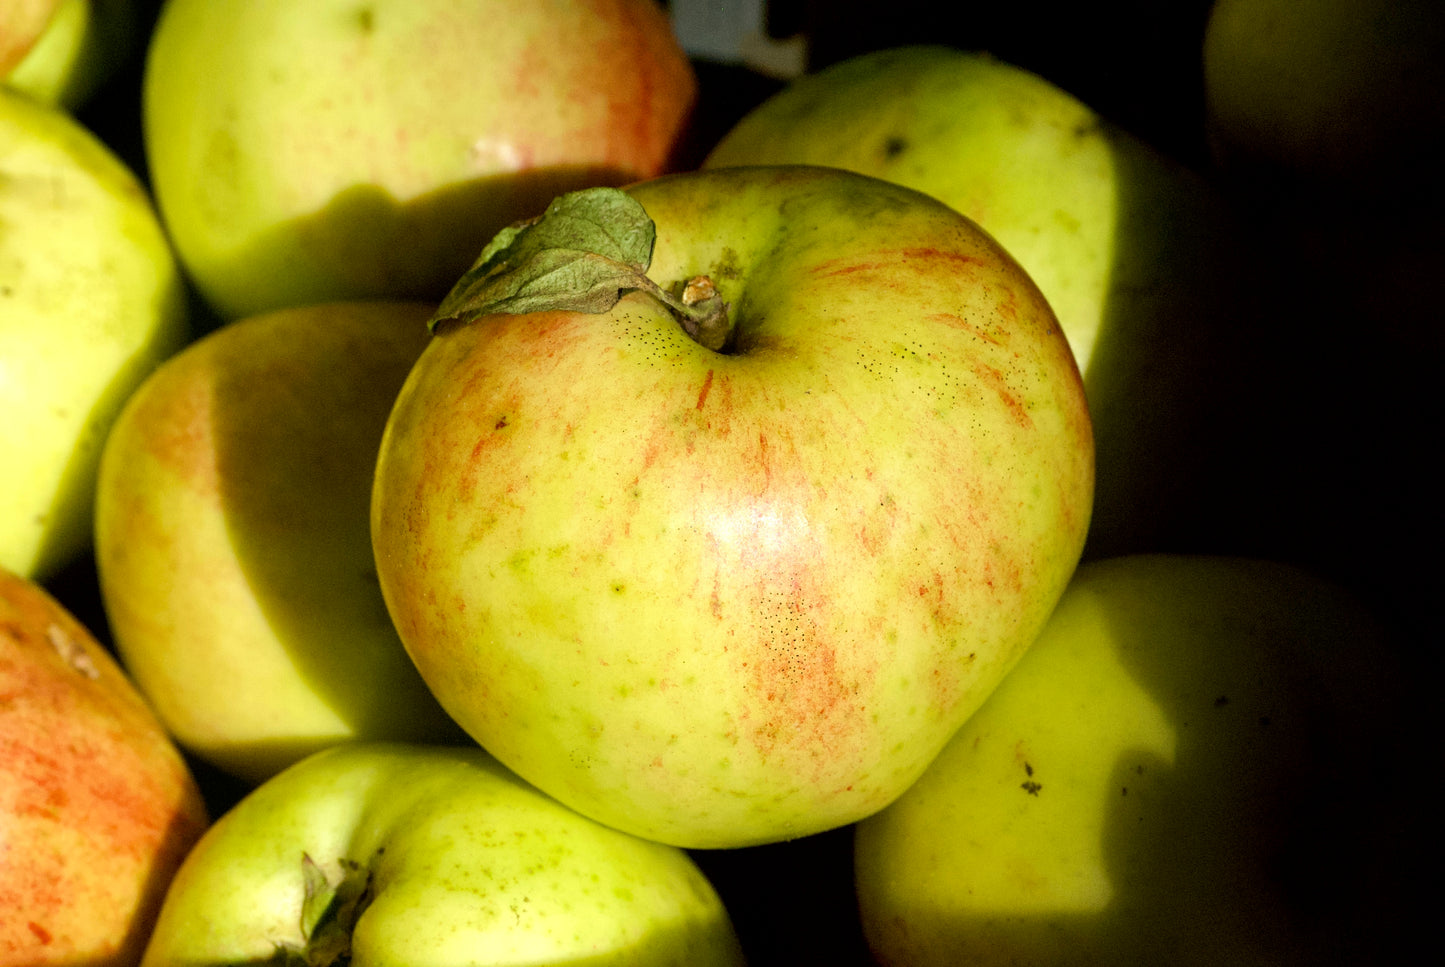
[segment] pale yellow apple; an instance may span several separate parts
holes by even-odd
[[[126,397],[151,369],[188,340],[183,284],[169,245],[147,195],[133,173],[102,143],[66,113],[0,87],[0,413],[0,564],[25,576],[44,578],[90,546],[95,472],[106,433]]]
[[[199,757],[247,780],[259,780],[320,747],[355,738],[442,740],[462,737],[429,694],[403,650],[382,601],[370,550],[368,507],[376,451],[393,398],[426,341],[429,304],[370,303],[306,307],[238,320],[197,341],[157,370],[136,393],[115,425],[102,460],[96,510],[96,560],[104,605],[118,650],[135,680],[182,745]]]
[[[0,567],[0,967],[134,967],[151,932],[167,886],[186,853],[207,828],[208,818],[200,791],[181,754],[125,673],[85,626],[39,585]]]
[[[901,965],[1044,964],[1299,965],[1381,963],[1400,890],[1383,829],[1411,811],[1391,803],[1399,765],[1391,656],[1377,621],[1340,587],[1287,565],[1235,558],[1139,555],[1083,565],[1036,643],[915,785],[894,804],[856,828],[856,885],[865,934],[880,963]]]
[[[298,3],[293,0],[171,0],[161,13],[148,54],[143,92],[145,144],[159,204],[182,260],[205,299],[228,319],[286,305],[351,298],[440,298],[498,228],[539,212],[556,193],[593,184],[618,184],[657,174],[669,164],[695,98],[696,80],[656,0],[384,0]]]
[[[866,53],[795,80],[740,120],[709,153],[703,167],[795,163],[830,165],[885,179],[930,194],[981,225],[1026,269],[1054,309],[1084,376],[1096,437],[1097,479],[1089,557],[1156,548],[1194,526],[1197,505],[1218,498],[1201,480],[1205,469],[1230,463],[1226,419],[1241,377],[1234,363],[1252,326],[1239,236],[1231,211],[1204,178],[1103,118],[1082,100],[1037,74],[982,53],[939,46],[906,46]]]
[[[686,852],[623,834],[587,819],[528,786],[479,748],[432,748],[394,743],[351,743],[313,755],[261,785],[218,821],[189,856],[174,881],[143,959],[145,967],[218,964],[416,965],[420,967],[493,967],[551,964],[587,967],[738,967],[745,961],[726,909],[708,881]]]

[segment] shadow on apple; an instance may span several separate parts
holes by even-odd
[[[1115,170],[1115,222],[1100,327],[1088,355],[1085,384],[1094,423],[1096,454],[1095,507],[1086,560],[1144,551],[1215,551],[1214,524],[1233,515],[1237,502],[1249,499],[1249,475],[1255,459],[1251,434],[1245,430],[1260,376],[1253,368],[1259,345],[1268,341],[1239,221],[1220,195],[1196,175],[1136,140],[1107,128]]]
[[[1395,682],[1373,616],[1255,571],[1254,586],[1236,580],[1223,598],[1205,571],[1172,592],[1141,585],[1149,601],[1122,599],[1086,612],[1099,628],[1048,639],[1048,664],[1020,664],[1029,686],[1002,693],[1007,704],[986,707],[949,750],[916,813],[867,844],[873,891],[912,871],[936,880],[910,897],[907,916],[887,921],[887,904],[869,929],[891,950],[928,951],[918,963],[1260,965],[1347,965],[1409,962],[1410,933],[1429,920],[1410,868],[1424,806],[1410,806],[1410,755]],[[969,825],[970,831],[939,833],[932,866],[926,843],[900,866],[887,866],[888,849],[903,837],[932,835],[919,824],[928,820]],[[1088,806],[1100,785],[1106,799],[1095,820]],[[994,869],[979,875],[966,867],[988,862]],[[1189,598],[1202,593],[1208,608],[1193,608]],[[1006,773],[1018,766],[1016,788]]]
[[[609,166],[556,166],[484,177],[451,184],[403,201],[375,184],[355,184],[339,192],[320,210],[273,225],[233,250],[206,259],[204,265],[188,258],[188,271],[199,292],[222,319],[232,319],[281,307],[354,299],[389,298],[439,302],[499,230],[514,222],[541,214],[553,197],[582,187],[623,185],[636,179],[632,173]],[[241,204],[240,200],[208,199],[202,206]]]
[[[275,383],[262,391],[243,373],[219,367],[212,373],[210,413],[219,495],[232,552],[277,640],[287,648],[295,673],[359,736],[387,736],[434,742],[474,744],[435,704],[392,629],[375,572],[369,534],[371,467],[358,463],[375,450],[389,408],[363,399],[364,394],[393,393],[405,377],[406,357],[382,352],[357,354],[335,366],[357,368],[354,375],[328,382],[331,391],[355,398],[331,411],[355,414],[353,419],[298,420],[298,409],[315,394],[278,354]],[[289,763],[335,743],[335,737],[322,735],[293,740],[274,738],[245,742],[227,741],[225,761]],[[418,712],[408,722],[398,722],[398,706]],[[378,682],[378,668],[395,667],[390,682]],[[424,342],[424,315],[417,315],[418,349]],[[317,365],[314,359],[296,364],[303,369]],[[391,686],[390,694],[378,694],[378,685]],[[376,653],[390,644],[395,655]],[[377,336],[394,341],[394,331]]]

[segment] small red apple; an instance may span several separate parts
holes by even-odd
[[[138,963],[165,891],[180,861],[209,823],[203,799],[184,759],[119,666],[86,628],[39,585],[0,568],[0,912],[0,967],[37,967],[54,964],[117,967]]]

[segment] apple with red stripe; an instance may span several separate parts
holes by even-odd
[[[542,218],[501,232],[438,309],[429,343],[397,398],[381,444],[372,502],[373,543],[384,596],[405,646],[442,706],[484,746],[526,779],[582,813],[637,835],[690,848],[778,842],[846,824],[882,808],[909,786],[1033,640],[1076,566],[1091,513],[1093,441],[1079,373],[1055,316],[1020,266],[973,222],[916,191],[825,167],[782,167],[695,172],[559,197]]]

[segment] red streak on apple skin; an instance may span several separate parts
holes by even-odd
[[[1002,373],[994,368],[981,364],[974,367],[975,374],[987,385],[996,392],[1000,400],[1005,406],[1015,423],[1025,430],[1033,430],[1034,424],[1023,402],[1010,390]]]
[[[873,260],[859,261],[853,258],[828,260],[820,263],[812,270],[815,275],[826,278],[896,267],[899,262],[948,262],[962,268],[966,266],[987,264],[984,259],[951,251],[946,251],[931,247],[901,249],[896,251],[877,253]]]
[[[709,369],[707,373],[700,391],[696,405],[696,409],[700,411],[703,409],[712,386],[714,377],[714,370]]]
[[[982,340],[996,346],[1003,347],[1007,345],[1007,339],[974,325],[956,314],[948,313],[936,313],[926,316],[929,320],[938,322],[970,332]],[[1009,331],[1003,330],[1000,334],[1007,336]]]

